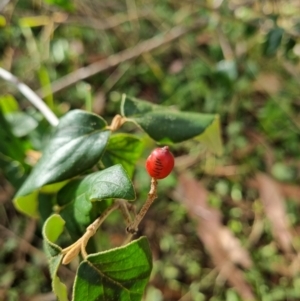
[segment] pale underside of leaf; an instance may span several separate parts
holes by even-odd
[[[59,277],[57,276],[57,272],[61,262],[63,256],[61,253],[61,248],[55,243],[56,241],[63,231],[64,226],[65,222],[59,215],[54,214],[48,218],[43,227],[44,247],[45,252],[48,258],[50,274],[52,281],[52,288],[57,297],[59,301],[68,301],[67,294],[67,288],[64,283],[61,282]]]

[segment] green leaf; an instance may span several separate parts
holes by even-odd
[[[59,215],[55,214],[48,218],[44,225],[43,229],[44,245],[44,249],[47,256],[48,257],[50,273],[52,281],[52,288],[54,292],[57,296],[59,301],[68,301],[67,294],[67,290],[66,286],[62,283],[57,275],[57,271],[61,262],[63,256],[61,253],[61,248],[54,243],[62,233],[64,229],[65,222]]]
[[[297,42],[295,38],[289,37],[285,42],[284,47],[285,45],[285,54],[288,55],[289,51],[292,51],[295,46],[296,46]]]
[[[16,188],[20,187],[26,177],[25,172],[24,166],[18,161],[14,160],[10,157],[6,156],[0,151],[0,169],[4,175],[7,180]]]
[[[265,55],[275,55],[281,43],[284,32],[284,29],[279,27],[275,27],[269,31],[266,37],[266,40],[264,44],[264,51]]]
[[[110,300],[127,301],[141,301],[144,290],[148,282],[152,268],[152,260],[148,240],[144,237],[132,242],[125,246],[107,251],[94,254],[88,256],[86,261],[84,261],[80,264],[75,281],[73,292],[73,301],[80,301],[84,300],[95,301],[106,301]]]
[[[8,157],[21,163],[21,165],[24,161],[25,157],[25,148],[23,144],[19,139],[14,136],[11,130],[11,128],[4,115],[2,111],[2,108],[0,106],[0,142],[1,140],[0,147],[0,153]]]
[[[127,134],[116,134],[111,137],[109,141],[105,152],[101,160],[105,167],[108,167],[120,163],[132,178],[133,174],[136,162],[141,156],[143,149],[143,143],[140,139],[133,135]]]
[[[221,156],[223,152],[223,145],[221,135],[221,130],[219,116],[217,115],[212,124],[207,128],[203,134],[195,138],[202,143],[213,153],[217,155]]]
[[[57,245],[55,243],[64,230],[65,222],[59,214],[52,214],[46,221],[43,228],[44,246],[45,251],[48,258],[50,258],[57,255],[61,253],[61,248]]]
[[[4,16],[0,15],[0,27],[5,27],[6,25],[6,20]]]
[[[51,5],[55,5],[67,11],[72,11],[70,12],[74,11],[75,8],[73,2],[70,0],[42,0],[46,3]]]
[[[60,213],[66,222],[66,226],[70,234],[74,238],[78,238],[85,230],[86,226],[92,222],[99,213],[100,212],[91,212],[93,208],[93,202],[113,198],[119,198],[127,200],[135,200],[135,192],[131,181],[123,167],[118,164],[102,171],[96,172],[89,175],[82,179],[77,179],[70,182],[58,193],[57,198],[58,205],[62,207]]]
[[[14,97],[15,96],[9,95],[11,94],[7,94],[0,97],[0,105],[1,109],[4,114],[15,112],[19,110],[19,108],[18,103]]]
[[[121,107],[121,112],[128,120],[133,122],[140,126],[151,138],[162,144],[178,143],[193,138],[198,138],[202,135],[212,126],[219,122],[218,119],[219,119],[218,115],[189,112],[182,112],[173,110],[169,107],[164,107],[123,95]],[[220,131],[213,131],[218,136],[214,139],[219,140],[218,144],[221,144]],[[216,153],[220,153],[220,149],[218,149]],[[217,150],[211,149],[215,152]],[[210,144],[207,145],[209,148]]]
[[[33,218],[37,218],[39,217],[38,206],[38,195],[37,191],[35,192],[34,192],[25,196],[21,196],[13,200],[14,205],[17,210]]]
[[[50,24],[50,23],[54,21],[49,16],[45,15],[40,15],[36,16],[28,16],[19,18],[19,25],[22,27],[31,27],[46,26]]]
[[[67,294],[68,294],[66,285],[59,280],[61,279],[57,276],[55,276],[52,282],[52,285],[53,291],[56,295],[59,301],[68,301],[68,299]]]
[[[238,76],[237,65],[235,61],[233,60],[222,60],[218,62],[216,67],[218,72],[221,74],[223,74],[227,77],[232,81],[236,81]]]
[[[12,113],[6,114],[5,116],[11,127],[13,134],[18,137],[22,137],[27,135],[28,134],[38,126],[38,122],[31,116],[23,112],[14,112]]]
[[[53,209],[56,203],[56,195],[51,194],[47,194],[39,192],[38,197],[38,211],[41,225],[42,224],[44,224],[47,219],[52,215],[54,210]]]
[[[41,188],[40,191],[47,194],[52,194],[56,193],[64,187],[70,180],[64,180],[66,181],[59,182],[52,184],[46,185]]]
[[[53,94],[51,88],[51,81],[48,70],[45,66],[42,65],[39,70],[38,73],[39,80],[41,85],[41,90],[46,95],[44,99],[47,105],[53,110],[54,108]]]
[[[45,149],[42,157],[33,169],[26,181],[17,193],[17,197],[28,194],[45,185],[58,182],[69,179],[77,175],[90,168],[99,161],[106,145],[111,132],[106,129],[106,122],[99,116],[79,110],[74,110],[66,114],[61,120],[48,144]]]

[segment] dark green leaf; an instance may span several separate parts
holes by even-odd
[[[111,198],[119,198],[129,200],[135,200],[135,192],[131,181],[123,167],[119,164],[101,171],[93,173],[82,179],[77,179],[70,182],[59,192],[57,197],[58,205],[62,207],[62,209],[60,213],[66,222],[66,226],[72,237],[76,238],[84,232],[86,226],[91,223],[95,216],[90,214],[93,207],[92,201],[93,202]]]
[[[25,195],[47,184],[58,182],[68,179],[80,174],[84,171],[90,168],[99,161],[110,135],[110,131],[106,129],[106,122],[99,116],[78,110],[75,110],[68,113],[62,118],[44,152],[42,157],[36,165],[32,172],[18,192],[17,196]]]
[[[0,152],[0,169],[4,175],[7,180],[16,188],[20,187],[26,177],[25,172],[24,166],[19,162],[14,160]]]
[[[128,134],[115,134],[109,139],[108,145],[104,154],[101,160],[105,167],[108,167],[120,163],[128,173],[130,177],[132,177],[134,170],[136,162],[140,157],[142,153],[143,149],[143,144],[141,140],[135,136]]]
[[[44,249],[47,256],[48,257],[50,273],[52,281],[52,287],[54,292],[57,296],[60,301],[68,301],[67,294],[67,290],[66,286],[62,283],[57,275],[57,271],[60,264],[63,256],[61,253],[61,249],[55,242],[63,231],[65,222],[59,215],[55,214],[48,218],[44,225],[43,229],[44,245]]]
[[[246,23],[244,29],[245,36],[248,38],[252,36],[256,33],[257,33],[259,26],[257,23],[259,23],[259,21],[255,19],[251,21],[253,22],[251,23]]]
[[[284,30],[283,29],[279,27],[275,27],[268,32],[264,46],[264,53],[267,55],[275,55],[281,43],[282,38],[284,33]]]
[[[11,128],[9,124],[5,118],[1,108],[0,106],[0,142],[1,140],[0,147],[0,153],[1,153],[6,156],[21,163],[23,163],[23,162],[25,158],[25,149],[23,145],[20,140],[16,138],[12,132]]]
[[[292,51],[295,46],[297,43],[296,39],[295,39],[291,37],[289,37],[287,41],[285,43],[285,53],[287,54],[291,51]]]
[[[39,212],[40,222],[43,224],[53,213],[53,208],[56,202],[56,195],[51,194],[47,194],[39,192],[38,197],[38,214]]]
[[[214,145],[219,148],[211,150],[219,155],[222,151],[222,146],[220,134],[219,119],[218,115],[189,112],[182,112],[174,110],[170,108],[151,104],[151,103],[123,95],[121,107],[121,112],[129,121],[133,121],[138,125],[153,139],[162,144],[177,143],[193,138],[199,138],[214,124],[214,136],[210,138],[214,140]]]
[[[84,261],[80,264],[74,286],[73,297],[73,301],[80,301],[84,300],[95,301],[106,301],[110,300],[127,301],[141,301],[144,290],[148,282],[152,268],[152,262],[151,253],[147,239],[143,237],[125,246],[107,251],[87,256],[87,261]]]

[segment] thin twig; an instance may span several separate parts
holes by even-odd
[[[5,70],[2,68],[0,68],[0,77],[12,84],[35,106],[44,116],[52,126],[57,126],[59,122],[59,120],[58,119],[50,109],[37,94],[33,91],[16,77],[9,72]]]
[[[157,180],[154,178],[152,178],[151,181],[151,185],[150,190],[148,194],[148,197],[146,201],[142,207],[140,211],[136,216],[135,219],[132,224],[131,224],[127,227],[127,231],[132,234],[134,234],[137,232],[138,228],[138,226],[150,207],[153,202],[157,197],[157,193],[156,195],[157,189]]]
[[[119,208],[119,206],[120,206],[118,202],[115,202],[115,203],[105,210],[101,215],[101,216],[96,219],[86,230],[86,232],[84,236],[83,237],[81,245],[81,252],[84,259],[86,259],[86,258],[88,255],[85,249],[88,242],[91,237],[93,236],[104,221],[112,212]]]
[[[88,255],[85,249],[87,244],[89,240],[96,232],[108,215],[112,213],[112,212],[120,207],[120,202],[116,202],[113,204],[104,211],[92,224],[88,226],[84,235],[74,243],[68,247],[62,250],[61,253],[65,255],[61,263],[65,265],[69,263],[78,255],[80,251],[85,260]]]
[[[121,213],[122,214],[124,219],[127,226],[131,224],[132,222],[132,217],[130,213],[131,212],[134,216],[135,217],[136,215],[135,206],[126,201],[122,199],[119,199],[114,201],[119,203],[119,209]]]
[[[136,58],[142,54],[153,50],[183,36],[187,33],[200,27],[206,24],[208,22],[205,20],[200,20],[194,24],[190,27],[177,26],[166,32],[158,35],[148,40],[141,42],[132,48],[126,49],[116,54],[110,56],[106,59],[96,62],[88,66],[80,68],[73,72],[59,79],[52,83],[52,88],[50,84],[50,86],[45,86],[42,91],[41,89],[35,92],[42,97],[46,97],[49,92],[46,92],[51,88],[52,93],[55,93],[59,91],[91,76],[115,66],[123,62]]]

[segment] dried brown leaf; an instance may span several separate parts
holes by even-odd
[[[246,268],[250,268],[252,264],[252,262],[247,251],[241,246],[240,242],[233,234],[229,229],[223,226],[224,227],[221,227],[218,234],[219,234],[219,238],[220,242],[224,249],[227,253],[231,261],[237,264],[241,264],[242,266]]]
[[[98,90],[95,94],[93,98],[93,112],[97,114],[102,115],[105,108],[106,100],[105,94],[102,90]]]
[[[288,184],[284,183],[278,183],[279,186],[281,190],[285,197],[287,197],[291,198],[299,203],[300,203],[300,187],[297,185]]]
[[[169,67],[168,73],[169,72],[171,74],[176,74],[180,72],[184,67],[184,63],[183,60],[177,59],[173,61]]]
[[[299,185],[290,184],[272,180],[276,182],[276,184],[280,190],[280,191],[284,197],[293,199],[295,201],[298,203],[300,203],[300,189]],[[252,179],[247,182],[247,184],[251,187],[258,189],[259,185],[257,179]]]
[[[259,75],[254,83],[254,90],[258,91],[259,92],[266,93],[272,95],[273,95],[279,92],[282,86],[281,81],[281,79],[276,75],[272,73],[263,73]]]
[[[264,231],[264,223],[263,218],[258,215],[260,214],[256,214],[255,217],[254,223],[252,225],[251,231],[248,237],[247,244],[248,248],[252,247],[253,246],[258,242],[262,235]]]
[[[284,205],[285,201],[280,189],[279,184],[266,174],[260,173],[256,175],[256,178],[261,201],[264,207],[265,213],[271,224],[272,228],[272,232],[274,237],[282,249],[286,252],[292,252],[292,237],[287,218]]]
[[[235,267],[237,263],[246,268],[250,267],[252,263],[248,252],[241,246],[239,241],[234,236],[231,231],[222,225],[221,220],[221,213],[217,210],[210,207],[207,203],[208,194],[205,188],[197,181],[187,174],[181,174],[179,177],[179,183],[175,194],[175,198],[181,201],[186,208],[190,216],[196,220],[197,224],[197,234],[204,244],[211,256],[214,263],[219,271],[221,276],[227,280],[229,284],[234,287],[244,300],[251,300],[255,299],[251,288],[244,278],[243,272],[239,268]]]

